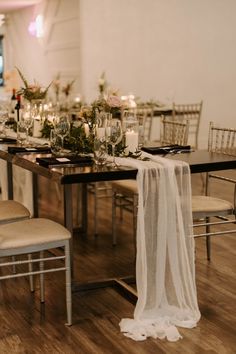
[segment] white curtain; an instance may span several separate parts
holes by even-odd
[[[136,340],[144,340],[148,337],[159,338],[166,338],[170,341],[177,341],[181,336],[176,326],[190,328],[195,327],[200,317],[200,313],[198,307],[195,280],[194,251],[194,242],[192,228],[191,193],[190,169],[186,163],[145,154],[151,160],[146,162],[133,159],[118,159],[118,162],[130,166],[134,166],[138,168],[137,180],[139,195],[137,230],[136,278],[138,297],[133,319],[122,319],[120,323],[121,330],[126,336]]]

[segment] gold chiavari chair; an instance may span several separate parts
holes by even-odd
[[[235,226],[236,200],[236,180],[231,178],[213,173],[206,173],[206,190],[205,195],[192,196],[192,202],[193,220],[199,221],[194,223],[194,227],[204,227],[205,231],[202,233],[195,234],[195,237],[206,237],[207,259],[210,260],[211,256],[211,245],[210,241],[212,236],[220,236],[222,235],[236,233],[236,228],[234,227],[230,229],[226,226]],[[216,126],[212,121],[209,127],[208,148],[209,152],[213,152],[236,156],[236,128],[225,128]],[[233,190],[232,197],[233,195],[232,201],[230,201],[215,197],[212,194],[210,186],[213,181],[221,181],[225,183],[231,183]]]
[[[67,325],[72,325],[72,310],[71,287],[70,240],[71,236],[70,232],[61,225],[51,220],[40,218],[32,218],[29,219],[0,225],[0,264],[1,270],[0,280],[16,278],[26,276],[31,276],[40,275],[40,298],[41,302],[44,302],[44,274],[50,272],[65,271],[66,297],[67,321]],[[8,272],[8,267],[16,265],[32,265],[28,269],[13,274]],[[58,256],[53,254],[49,256],[44,256],[44,252],[53,249],[64,250],[64,254]],[[22,259],[16,261],[14,256],[22,256],[35,253],[38,257]],[[39,268],[33,271],[33,264],[39,264]],[[11,257],[11,261],[6,260],[6,257]],[[58,262],[64,261],[64,265]],[[45,264],[47,264],[47,269],[45,269]],[[53,265],[50,268],[49,263]]]
[[[188,144],[193,148],[197,149],[198,147],[198,140],[200,123],[202,111],[203,102],[202,101],[198,103],[185,104],[181,104],[173,103],[172,112],[172,119],[178,121],[183,122],[187,120],[189,121],[189,139]]]

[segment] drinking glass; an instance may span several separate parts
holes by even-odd
[[[113,167],[117,167],[118,166],[116,162],[115,161],[115,148],[118,143],[122,140],[122,130],[121,121],[118,119],[114,118],[109,121],[109,127],[107,127],[108,135],[108,142],[111,144],[112,148],[112,155],[113,159],[112,164]]]
[[[24,126],[26,130],[26,145],[30,145],[29,138],[29,132],[33,125],[33,118],[31,114],[31,109],[30,111],[29,107],[25,107],[27,108],[23,109],[21,117],[21,124],[24,125]]]
[[[27,137],[26,130],[26,128],[24,124],[20,119],[17,123],[17,141],[21,146],[25,145]]]
[[[3,137],[5,136],[5,124],[9,117],[9,113],[5,108],[1,107],[0,108],[0,136]]]
[[[106,163],[107,157],[107,144],[105,132],[105,128],[96,127],[95,129],[94,140],[94,160],[97,165],[103,165]]]
[[[60,136],[61,140],[62,151],[63,149],[64,151],[64,138],[69,134],[70,130],[70,123],[68,115],[64,114],[58,115],[56,115],[53,122],[55,132]]]
[[[61,139],[57,133],[54,129],[51,129],[50,134],[50,145],[52,154],[56,156],[60,156],[61,154],[62,147],[61,143]]]

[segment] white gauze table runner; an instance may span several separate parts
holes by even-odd
[[[194,249],[194,241],[192,229],[191,186],[189,165],[181,161],[176,161],[146,154],[142,155],[150,158],[150,161],[142,161],[129,158],[122,159],[117,157],[116,161],[120,164],[138,168],[137,179],[139,197],[138,208],[137,231],[136,279],[138,298],[133,319],[122,319],[120,323],[120,329],[127,336],[137,341],[144,340],[148,337],[159,338],[166,338],[170,341],[177,341],[181,336],[176,326],[188,328],[195,327],[200,317],[200,313],[198,307],[195,280]]]

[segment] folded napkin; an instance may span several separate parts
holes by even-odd
[[[4,137],[0,138],[0,144],[9,143],[15,143],[18,141],[14,138],[7,137]]]
[[[36,158],[36,161],[41,165],[47,167],[53,165],[59,165],[74,164],[87,165],[92,163],[93,162],[92,157],[88,156],[69,156],[71,157],[66,156],[64,157],[50,157],[40,158]]]
[[[171,153],[184,152],[189,152],[191,151],[191,147],[190,145],[186,145],[184,146],[175,144],[175,145],[160,146],[150,147],[142,147],[142,150],[153,155],[158,154],[167,154],[171,152]]]
[[[8,152],[12,154],[21,153],[49,153],[51,152],[51,148],[49,146],[45,146],[29,147],[31,146],[27,147],[15,146],[13,147],[9,146],[8,148]]]

